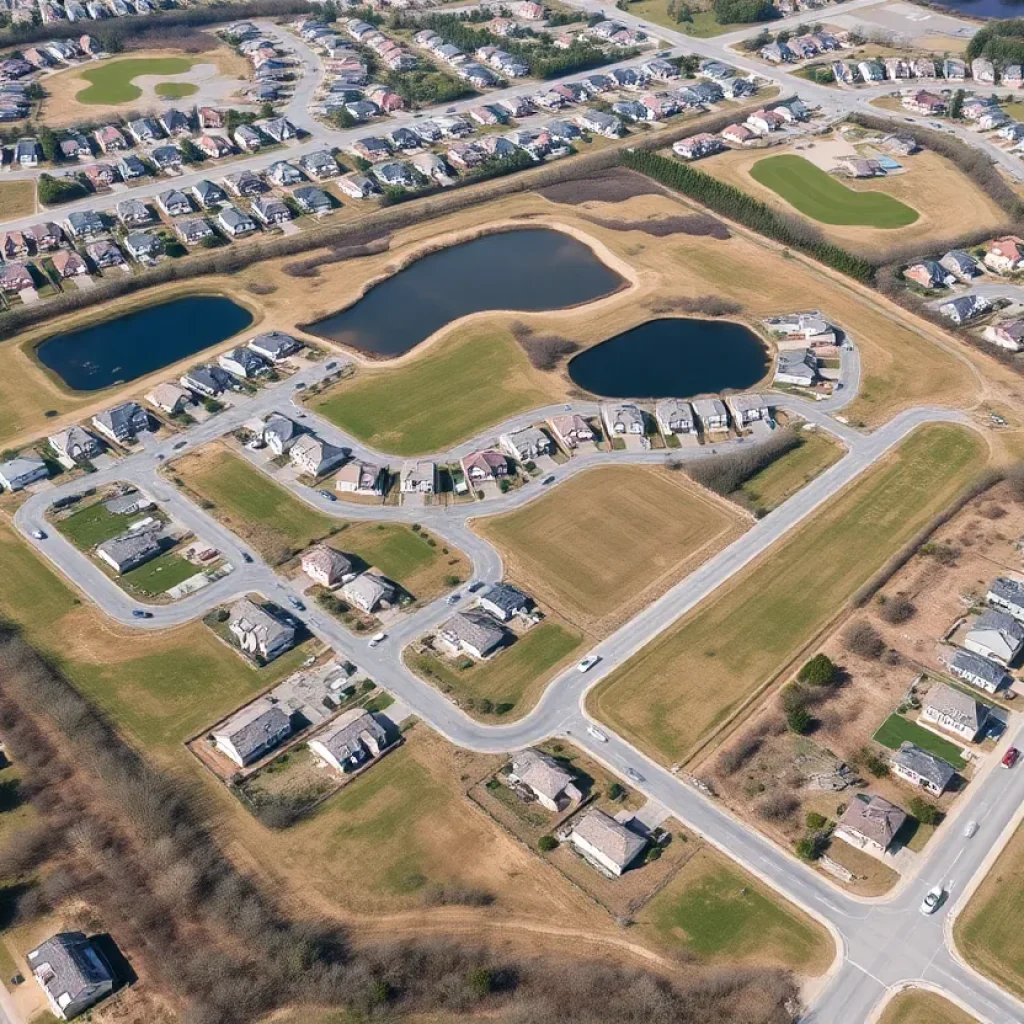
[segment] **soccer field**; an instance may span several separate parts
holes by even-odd
[[[749,172],[754,180],[775,192],[806,216],[825,224],[864,226],[878,228],[896,228],[908,226],[918,220],[919,213],[886,193],[854,191],[804,158],[796,155],[784,154],[764,158],[753,165]]]

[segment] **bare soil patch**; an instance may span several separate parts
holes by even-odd
[[[637,196],[664,194],[664,190],[648,178],[635,172],[622,168],[611,168],[595,172],[585,178],[555,184],[538,189],[538,194],[553,203],[576,206],[588,202],[619,203]]]

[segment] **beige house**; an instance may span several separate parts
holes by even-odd
[[[356,460],[344,464],[335,477],[337,491],[368,496],[381,496],[385,493],[388,476],[387,467]]]
[[[988,720],[988,708],[969,694],[941,683],[934,683],[922,703],[921,719],[951,733],[969,742],[973,742],[982,730]]]
[[[261,698],[237,712],[211,733],[215,746],[239,767],[243,767],[259,759],[286,739],[292,732],[290,717],[279,705],[266,698]]]
[[[175,383],[166,382],[158,385],[146,396],[146,400],[157,409],[169,415],[177,415],[186,409],[192,402],[192,394],[186,389]]]
[[[547,755],[529,747],[513,756],[507,777],[510,783],[518,784],[531,792],[541,805],[552,812],[558,812],[583,798],[580,790],[574,785],[572,774]]]
[[[461,465],[466,481],[474,486],[508,476],[508,459],[503,453],[492,450],[486,450],[469,453],[461,459]]]
[[[389,744],[387,733],[372,714],[361,708],[354,708],[339,716],[328,729],[309,741],[309,750],[335,770],[344,774],[356,770],[379,755]]]
[[[436,492],[437,486],[436,464],[428,459],[418,461],[408,461],[403,464],[400,475],[400,489],[402,493],[411,493],[432,494]]]
[[[293,627],[281,621],[249,599],[241,599],[233,605],[229,619],[229,630],[236,640],[240,648],[247,653],[259,656],[269,662],[292,647],[295,640],[295,631]]]
[[[585,419],[577,413],[552,416],[547,422],[556,439],[566,449],[572,452],[581,442],[592,442],[595,436],[593,431]]]
[[[329,444],[311,434],[303,434],[293,442],[288,452],[290,460],[299,471],[315,478],[324,475],[334,469],[347,458],[346,450]]]
[[[879,795],[856,794],[837,824],[833,836],[859,849],[881,856],[888,850],[907,817],[904,811]]]
[[[343,597],[365,613],[372,614],[384,604],[392,604],[396,595],[396,589],[394,585],[379,575],[367,572],[356,577],[345,584],[340,591]]]
[[[346,555],[324,544],[319,544],[303,553],[300,560],[303,572],[314,582],[329,589],[339,586],[354,577],[353,563]]]
[[[593,808],[581,815],[569,834],[569,841],[576,850],[600,869],[617,877],[622,875],[646,847],[648,840],[633,832],[599,809]]]

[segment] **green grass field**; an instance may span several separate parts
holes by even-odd
[[[450,661],[431,655],[410,655],[409,666],[430,682],[450,693],[463,704],[468,700],[488,699],[495,705],[512,704],[517,716],[525,713],[534,702],[551,670],[570,656],[582,644],[582,634],[551,622],[545,622],[533,628],[522,638],[488,662],[476,664],[462,672]]]
[[[651,931],[656,942],[671,949],[690,952],[705,960],[722,960],[733,963],[747,959],[791,968],[797,972],[818,973],[828,964],[832,945],[823,931],[786,904],[776,899],[748,876],[708,851],[701,851],[691,858],[669,884],[650,901],[639,915],[637,923],[644,931]]]
[[[163,82],[157,84],[154,89],[157,96],[166,99],[180,99],[193,95],[199,91],[199,87],[195,84],[187,83]]]
[[[398,368],[367,371],[311,400],[316,412],[377,449],[405,456],[441,451],[517,413],[546,404],[552,397],[533,383],[528,360],[514,340],[502,332],[475,330],[452,344],[433,347],[428,358],[422,357]]]
[[[667,763],[677,762],[782,668],[862,584],[980,471],[985,461],[983,442],[972,432],[945,424],[920,428],[881,463],[852,484],[754,566],[741,573],[703,605],[650,644],[595,689],[589,700],[591,711],[624,736]]]
[[[55,524],[58,531],[82,551],[89,551],[98,544],[126,531],[130,523],[136,521],[140,516],[128,516],[115,514],[108,511],[102,500],[83,508]]]
[[[933,992],[919,989],[909,989],[898,993],[887,1006],[879,1019],[877,1024],[976,1024],[975,1018],[941,996]]]
[[[771,511],[840,458],[843,452],[839,445],[821,432],[801,432],[802,444],[797,448],[790,451],[748,480],[741,488],[741,495],[752,507]]]
[[[967,766],[960,753],[962,747],[893,712],[882,724],[873,737],[875,741],[892,750],[897,750],[902,742],[909,741],[941,758],[961,771]]]
[[[168,551],[122,576],[121,581],[139,593],[150,596],[162,594],[171,588],[198,574],[201,570],[195,565],[189,562],[174,551]]]
[[[905,227],[918,220],[919,213],[883,192],[856,192],[803,157],[790,154],[782,154],[761,159],[751,167],[750,173],[754,180],[775,192],[806,216],[825,224],[862,226],[887,229]]]
[[[172,75],[184,73],[190,69],[196,61],[183,57],[167,57],[163,58],[131,58],[113,61],[82,72],[79,77],[90,84],[75,96],[79,103],[90,104],[111,105],[131,102],[142,96],[142,90],[131,82],[136,76],[149,75]]]

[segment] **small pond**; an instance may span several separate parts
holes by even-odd
[[[960,13],[974,17],[999,19],[1020,17],[1024,12],[1024,0],[935,0],[937,7],[947,10],[953,15]]]
[[[770,363],[768,349],[753,332],[744,326],[727,321],[684,318],[664,318],[647,322],[580,353],[568,363],[568,372],[574,383],[592,393],[611,398],[683,398],[730,389],[741,390],[756,385],[765,375]]]
[[[254,320],[250,311],[227,298],[216,296],[192,296],[153,306],[81,329],[49,338],[36,348],[39,359],[74,390],[92,391],[136,379],[226,340],[247,327]]]
[[[307,326],[310,333],[380,356],[394,356],[407,352],[448,323],[468,314],[490,310],[540,311],[571,307],[613,293],[625,283],[623,278],[599,259],[591,248],[567,234],[551,229],[519,229],[488,235],[429,254],[374,287],[347,309]]]

